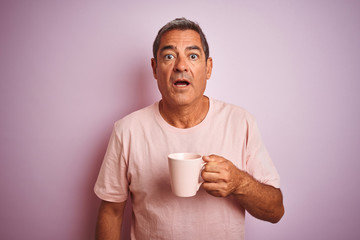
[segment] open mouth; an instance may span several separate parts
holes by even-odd
[[[185,80],[180,80],[178,81],[177,81],[173,84],[176,86],[181,87],[185,87],[189,85],[191,83]]]

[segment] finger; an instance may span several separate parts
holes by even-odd
[[[217,171],[219,172],[211,171],[204,171],[206,170],[202,171],[201,175],[204,180],[204,181],[208,182],[219,183],[229,183],[233,182],[233,178],[228,172],[224,171]]]
[[[226,190],[225,189],[223,185],[223,184],[216,183],[212,183],[204,182],[202,186],[203,186],[204,190],[210,194],[217,197],[224,197],[228,196],[231,192]]]
[[[228,172],[231,168],[233,164],[229,161],[223,158],[221,158],[214,161],[207,162],[204,168],[206,170],[204,171],[213,172],[224,172],[222,171]]]
[[[219,185],[216,183],[208,182],[204,182],[202,185],[205,190],[208,191],[218,191],[219,189]]]
[[[220,173],[221,169],[221,165],[218,164],[220,163],[214,162],[208,162],[204,167],[204,171],[207,172]]]
[[[209,161],[216,162],[222,162],[227,161],[224,157],[217,155],[212,154],[206,157],[210,158],[209,159]]]
[[[203,159],[202,157],[203,161],[208,162],[215,161],[209,156],[203,156]]]
[[[209,163],[214,162],[218,162],[220,163],[226,161],[226,159],[220,156],[214,155],[210,155],[208,156],[203,156],[203,158],[202,158],[204,162]]]
[[[205,182],[218,182],[219,180],[219,175],[218,173],[210,172],[203,171],[201,175],[201,176]]]

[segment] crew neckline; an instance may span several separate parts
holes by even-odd
[[[204,119],[198,124],[192,127],[188,128],[178,128],[170,124],[161,116],[159,108],[159,102],[161,101],[157,101],[154,105],[154,109],[155,115],[157,121],[160,125],[162,127],[165,129],[175,132],[180,133],[189,133],[195,131],[200,128],[208,122],[208,120],[212,114],[213,110],[213,99],[207,96],[204,97],[207,97],[209,100],[209,109]]]

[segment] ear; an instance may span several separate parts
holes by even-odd
[[[151,60],[151,66],[153,71],[153,75],[155,79],[157,79],[157,75],[156,70],[157,64],[155,59],[153,57]]]
[[[213,62],[211,57],[210,56],[207,60],[206,65],[206,80],[210,79],[212,71],[213,66]]]

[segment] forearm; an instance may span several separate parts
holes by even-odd
[[[96,240],[121,240],[121,228],[125,203],[116,203],[112,203],[102,202],[100,207],[97,221],[96,232]],[[117,206],[114,208],[114,204]]]
[[[202,172],[202,178],[204,179],[203,188],[210,194],[217,197],[225,197],[231,194],[235,196],[239,201],[241,206],[247,210],[252,215],[257,218],[274,223],[278,222],[284,214],[284,210],[281,190],[268,185],[260,183],[247,173],[239,169],[230,161],[222,157],[214,155],[204,156],[203,159],[206,163],[204,170]]]
[[[252,177],[248,174],[243,172],[244,175],[246,175],[245,180],[242,181],[243,184],[236,189],[233,193],[243,207],[253,216],[259,219],[267,221],[274,223],[278,222],[282,217],[284,213],[283,201],[282,196],[280,189],[259,182]]]

